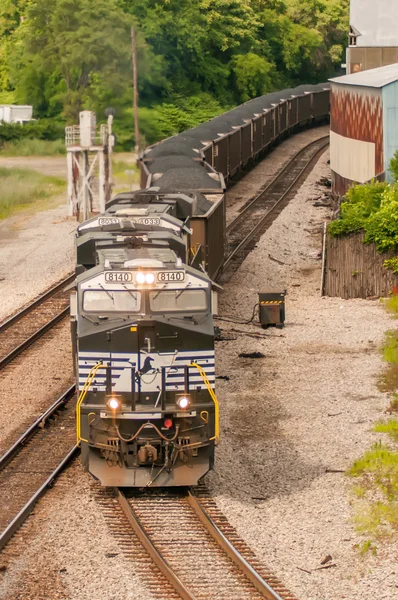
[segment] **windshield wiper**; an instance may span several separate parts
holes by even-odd
[[[114,298],[112,294],[107,290],[104,287],[100,282],[99,284],[98,284],[101,289],[110,297],[114,305]]]
[[[137,294],[127,288],[125,284],[122,284],[123,287],[135,301],[136,303],[137,301]]]
[[[180,295],[190,286],[191,286],[191,282],[190,281],[187,285],[178,292],[179,291],[176,291],[176,295],[175,297],[176,299],[179,298]]]
[[[164,284],[162,287],[162,288],[159,289],[152,298],[152,300],[155,300],[161,292],[167,285],[168,284]]]

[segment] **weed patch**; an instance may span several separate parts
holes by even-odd
[[[380,391],[385,392],[395,392],[398,388],[398,330],[396,331],[386,331],[385,340],[381,349],[383,361],[388,363],[388,367],[379,375],[378,384]]]
[[[14,212],[38,201],[50,198],[63,190],[65,186],[65,182],[59,178],[47,176],[32,170],[15,168],[0,168],[0,220],[9,216]]]
[[[391,535],[398,527],[398,452],[394,449],[379,441],[370,448],[361,458],[357,460],[348,472],[348,475],[359,479],[359,483],[354,487],[354,492],[359,501],[354,519],[357,530],[362,533],[376,537]],[[388,433],[394,440],[398,438],[398,421],[392,420],[385,423],[380,423],[375,426],[375,431]]]
[[[17,156],[53,156],[66,154],[65,143],[61,140],[57,140],[53,141],[36,139],[22,139],[3,143],[1,151],[1,156],[11,156],[9,157]]]

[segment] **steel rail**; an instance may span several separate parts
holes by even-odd
[[[246,213],[248,212],[253,205],[257,203],[278,180],[282,178],[282,176],[286,174],[294,162],[299,158],[301,154],[305,153],[311,146],[316,145],[322,140],[329,140],[329,135],[323,136],[311,142],[299,150],[284,166],[281,171],[277,173],[275,177],[270,181],[268,183],[265,188],[256,195],[243,209],[231,223],[227,226],[226,231],[227,233],[236,227],[237,223],[241,221]],[[322,148],[327,146],[327,142]],[[310,161],[314,159],[311,157]],[[300,177],[302,173],[297,176]]]
[[[205,510],[202,505],[192,493],[188,490],[188,501],[195,514],[218,545],[228,556],[235,564],[239,569],[261,594],[268,600],[283,600],[281,596],[269,586],[267,582],[263,579],[230,542],[213,521]]]
[[[71,284],[76,276],[73,273],[66,278],[45,292],[30,304],[22,309],[14,315],[9,318],[5,321],[0,324],[0,333],[2,333],[11,326],[20,320],[30,312],[36,308],[45,301],[60,291],[66,286]]]
[[[10,461],[14,458],[21,448],[35,433],[40,428],[42,428],[48,419],[70,400],[72,399],[75,393],[76,387],[77,386],[73,385],[65,392],[32,424],[30,426],[18,439],[0,458],[0,471],[5,468]]]
[[[25,350],[32,344],[40,338],[48,331],[54,327],[54,326],[68,315],[69,311],[69,305],[59,313],[52,319],[39,329],[32,334],[29,338],[16,347],[7,355],[0,360],[0,371]],[[1,329],[0,333],[2,333]]]
[[[62,460],[59,464],[35,493],[0,535],[0,551],[1,551],[27,518],[32,511],[37,502],[46,491],[48,487],[52,485],[54,481],[63,470],[71,461],[77,453],[79,449],[79,445],[75,445]]]
[[[309,166],[324,150],[329,142],[325,142],[306,163],[289,186],[283,193],[277,201],[271,208],[267,210],[263,217],[258,221],[256,225],[233,250],[224,261],[222,267],[222,273],[226,269],[238,252],[247,246],[247,245],[263,226],[266,221],[273,213],[286,197]],[[295,160],[299,157],[299,154],[324,138],[319,138],[316,142],[312,142],[295,155],[291,161],[286,166],[259,195],[257,195],[238,217],[233,221],[227,229],[227,233],[236,227],[238,223],[254,204],[267,193],[271,186],[275,185],[287,171]]]
[[[139,519],[130,505],[123,492],[117,487],[117,499],[121,508],[134,532],[142,545],[148,553],[150,557],[159,569],[183,600],[196,600],[196,598],[185,586],[173,571],[168,563],[152,543],[147,534]]]

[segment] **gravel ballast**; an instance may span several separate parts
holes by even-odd
[[[206,479],[220,507],[243,539],[301,600],[391,600],[397,597],[397,543],[382,546],[377,557],[368,554],[362,558],[354,547],[364,539],[354,531],[351,482],[342,472],[380,436],[370,429],[389,404],[387,396],[378,392],[375,379],[382,366],[378,348],[392,321],[378,302],[320,297],[320,270],[321,226],[330,213],[328,208],[315,208],[312,203],[324,191],[315,182],[330,173],[325,154],[289,206],[282,212],[241,267],[220,297],[220,313],[248,321],[259,291],[288,289],[286,329],[264,331],[256,324],[245,325],[219,321],[225,336],[237,339],[217,343],[217,376],[230,376],[230,381],[217,380],[217,392],[221,406],[221,443],[217,450],[216,470]],[[109,530],[102,509],[95,498],[91,477],[82,472],[78,460],[43,498],[0,562],[1,600],[126,600],[151,600],[151,594],[139,578],[133,561],[127,561]],[[7,284],[6,300],[15,292],[31,298],[60,277],[62,260],[56,260],[47,240],[36,291],[32,294],[23,262],[30,253],[27,239],[25,251],[15,257],[16,273],[26,274],[24,286]],[[20,403],[37,407],[37,383],[32,383]],[[65,354],[66,328],[53,361],[60,363]],[[67,263],[69,241],[53,239]],[[5,401],[0,406],[5,412],[4,423],[16,417]],[[239,358],[240,353],[261,352],[265,358],[255,359]],[[7,244],[2,240],[0,246],[0,265],[4,265]],[[332,567],[320,570],[321,562],[330,553]],[[0,308],[6,314],[13,312],[4,303],[3,293]],[[64,239],[75,224],[65,222]],[[15,376],[23,377],[23,367],[17,364]],[[71,240],[70,268],[73,262],[73,230]],[[11,433],[5,424],[1,437]],[[36,243],[32,228],[30,232],[31,245]],[[239,193],[248,200],[244,186]],[[48,260],[54,273],[47,274]],[[48,346],[46,360],[54,351]]]
[[[385,331],[391,327],[391,319],[378,302],[320,297],[320,270],[321,227],[331,210],[312,206],[323,190],[315,182],[330,174],[326,152],[295,197],[262,238],[257,248],[250,254],[220,298],[220,313],[248,320],[259,291],[286,291],[286,328],[263,330],[256,324],[246,326],[219,321],[225,337],[236,337],[235,341],[220,342],[217,347],[217,375],[230,375],[230,381],[218,380],[218,394],[221,406],[222,424],[221,443],[217,453],[216,470],[209,479],[218,503],[236,530],[298,597],[307,600],[372,600],[376,598],[396,599],[398,581],[396,571],[397,544],[383,547],[379,556],[361,556],[354,546],[365,539],[357,534],[353,526],[352,483],[343,472],[380,436],[370,430],[389,404],[387,396],[376,389],[376,376],[383,366],[378,350]],[[239,353],[260,352],[265,356],[257,360],[239,358]],[[316,570],[327,555],[331,555],[331,568]]]
[[[36,297],[57,282],[73,272],[74,264],[74,235],[77,222],[67,219],[67,209],[66,204],[57,208],[32,214],[28,211],[17,214],[0,222],[0,322]]]

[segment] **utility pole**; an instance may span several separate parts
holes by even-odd
[[[133,99],[134,123],[135,133],[135,149],[138,155],[140,145],[140,134],[139,130],[138,107],[138,79],[137,68],[136,45],[136,40],[134,27],[132,25],[131,30],[132,59],[133,75],[133,86],[134,90]]]

